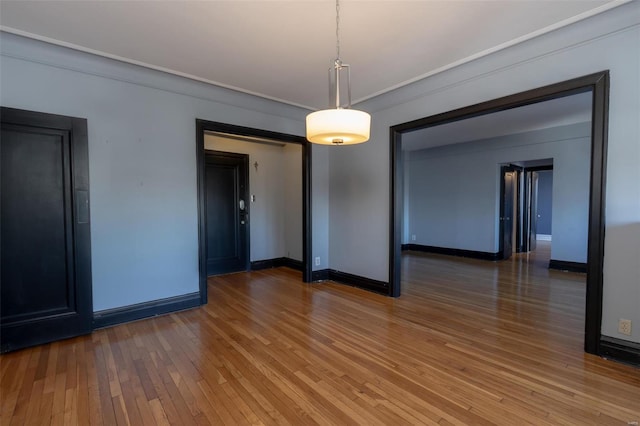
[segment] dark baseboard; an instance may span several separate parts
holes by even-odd
[[[328,279],[340,283],[356,287],[385,295],[389,295],[389,288],[387,282],[372,279],[339,271],[330,269]]]
[[[251,262],[251,271],[257,271],[265,269],[275,268],[285,266],[296,270],[303,271],[303,262],[289,258],[285,257],[269,259],[264,260],[256,261]]]
[[[196,307],[201,305],[199,292],[147,302],[116,308],[94,312],[93,319],[93,329],[97,329],[146,318],[188,309]]]
[[[295,270],[302,271],[304,266],[302,261],[300,261],[293,259],[284,257],[282,266],[288,267]]]
[[[250,271],[256,271],[278,267],[283,265],[281,263],[283,258],[276,258],[274,259],[269,259],[257,261],[251,261]]]
[[[469,250],[422,245],[418,244],[403,244],[400,248],[404,251],[415,251],[439,254],[453,256],[470,258],[493,261],[500,260],[500,253],[485,252]]]
[[[600,340],[600,355],[603,357],[640,367],[640,344],[610,337],[603,336]]]
[[[324,269],[322,270],[312,271],[312,282],[322,281],[330,279],[329,278],[329,274],[330,270],[328,269]]]
[[[587,264],[585,263],[564,261],[557,260],[551,259],[549,263],[549,269],[553,269],[565,271],[574,272],[587,273]]]
[[[324,270],[312,271],[312,281],[315,282],[329,280],[367,290],[381,294],[388,295],[388,283],[364,277],[343,272],[331,269],[322,269]]]

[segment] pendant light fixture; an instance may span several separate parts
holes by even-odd
[[[370,134],[370,115],[362,111],[351,109],[351,97],[350,66],[341,62],[340,56],[340,43],[339,39],[340,21],[340,9],[339,0],[336,0],[336,58],[332,67],[329,72],[330,105],[332,96],[335,96],[335,108],[331,108],[314,112],[306,116],[306,135],[308,140],[313,143],[329,145],[346,145],[362,143],[368,141]],[[340,103],[340,74],[342,70],[346,70],[347,76],[347,83],[348,101],[345,108]]]

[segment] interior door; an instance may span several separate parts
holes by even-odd
[[[1,337],[1,351],[5,352],[91,332],[93,311],[92,305],[87,134],[87,120],[6,108],[2,108],[1,116],[0,159],[0,213]]]
[[[538,205],[538,172],[531,172],[530,179],[531,189],[530,212],[530,218],[529,247],[529,251],[533,251],[536,249],[537,239]]]
[[[207,268],[207,276],[233,272],[249,270],[249,244],[248,177],[248,155],[211,151],[207,151],[205,158],[205,200]]]
[[[514,223],[513,224],[514,212],[514,195],[516,190],[517,178],[516,170],[508,166],[502,166],[501,198],[500,225],[500,249],[499,254],[501,259],[509,259],[513,251]]]

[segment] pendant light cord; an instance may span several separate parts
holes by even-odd
[[[340,23],[340,7],[339,0],[336,0],[336,51],[337,55],[336,59],[339,60],[340,56],[340,41],[339,37]]]

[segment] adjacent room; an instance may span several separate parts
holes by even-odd
[[[402,276],[403,294],[420,299],[431,305],[440,298],[449,302],[448,310],[460,313],[466,310],[483,309],[488,319],[495,321],[503,318],[526,329],[529,336],[539,333],[575,348],[583,348],[586,286],[592,103],[588,92],[403,133],[402,146],[403,188],[402,245]],[[514,310],[519,313],[516,318],[509,314]],[[557,230],[553,241],[551,229]]]
[[[586,264],[587,255],[590,155],[591,139],[592,94],[588,92],[406,133],[402,139],[404,179],[403,245],[413,245],[415,249],[489,259],[508,259],[512,254],[535,251],[537,240],[551,241],[551,228],[557,229],[551,256],[552,266],[565,263]],[[555,186],[550,186],[547,171],[555,177]],[[539,221],[544,232],[538,232]],[[504,173],[510,173],[508,182]]]

